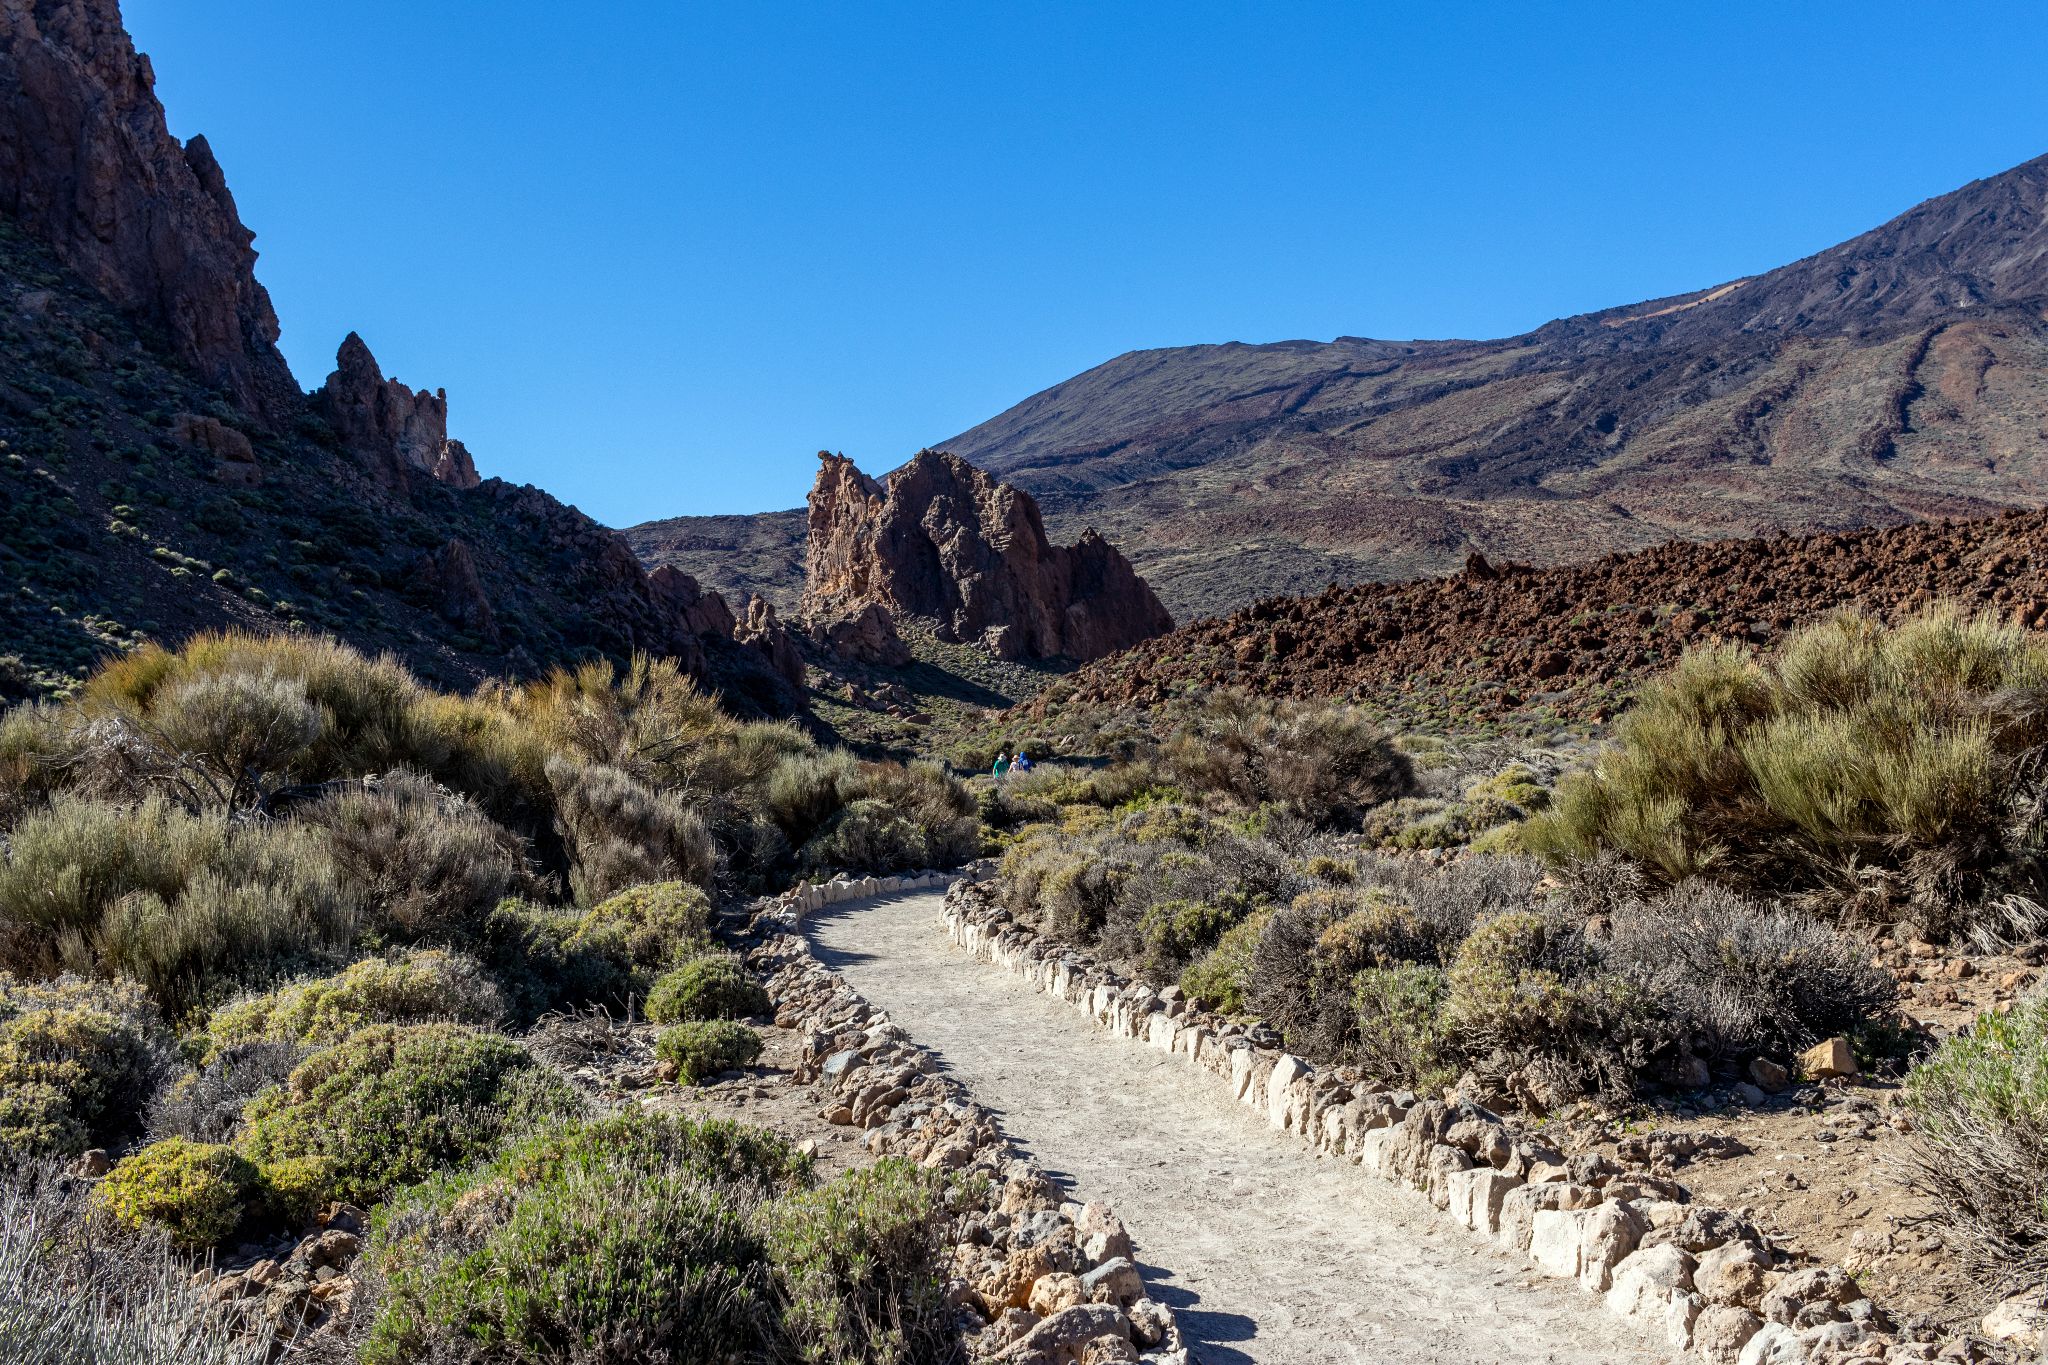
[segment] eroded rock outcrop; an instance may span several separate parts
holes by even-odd
[[[370,350],[357,333],[350,333],[339,348],[336,369],[314,396],[314,402],[346,444],[386,485],[403,490],[416,472],[458,489],[476,488],[481,481],[467,448],[447,435],[447,399],[445,390],[414,390],[396,378],[386,378]]]
[[[773,604],[756,594],[750,598],[744,614],[731,634],[736,642],[751,648],[761,655],[772,671],[801,696],[806,682],[806,666],[800,649],[792,633],[780,620]]]
[[[820,452],[821,466],[809,503],[805,614],[815,630],[854,620],[869,605],[933,620],[941,640],[981,643],[999,657],[1096,659],[1172,629],[1172,618],[1119,552],[1091,530],[1071,548],[1051,545],[1034,499],[952,455],[926,450],[882,481],[867,477],[843,456]]]
[[[407,578],[415,595],[443,618],[494,646],[500,640],[495,615],[468,545],[458,539],[451,539],[438,550],[421,555],[413,563]]]
[[[226,392],[249,413],[273,419],[297,406],[299,393],[276,346],[280,330],[269,297],[254,275],[253,234],[242,223],[218,163],[203,136],[182,144],[168,131],[148,58],[137,53],[123,26],[117,0],[0,0],[0,210],[50,245],[61,260],[117,305],[163,333],[175,358]]]
[[[913,655],[898,633],[892,613],[878,602],[871,601],[815,618],[809,627],[812,643],[838,662],[896,667],[910,663]]]

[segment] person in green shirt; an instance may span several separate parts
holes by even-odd
[[[999,752],[994,762],[993,769],[993,777],[998,783],[1003,779],[1010,766],[1008,752],[1004,750]]]

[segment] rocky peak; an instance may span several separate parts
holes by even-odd
[[[447,436],[447,391],[413,390],[395,377],[386,379],[368,346],[352,331],[339,348],[337,365],[313,400],[348,446],[388,485],[402,490],[416,471],[459,489],[476,488],[481,481],[466,447]]]
[[[925,450],[880,482],[862,473],[846,457],[825,452],[809,503],[805,613],[815,632],[860,617],[870,607],[931,619],[941,639],[980,643],[1002,658],[1097,658],[1172,629],[1171,617],[1118,551],[1091,530],[1070,548],[1051,544],[1034,499],[951,454]]]
[[[165,335],[172,355],[253,415],[273,420],[295,407],[300,395],[276,346],[279,328],[269,297],[253,275],[256,255],[216,159],[202,136],[182,145],[168,130],[148,59],[137,53],[123,26],[117,0],[0,0],[0,211],[12,217],[116,305]]]

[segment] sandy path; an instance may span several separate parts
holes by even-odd
[[[1292,1138],[1274,1133],[1205,1077],[1136,1042],[1099,1034],[1076,1012],[950,946],[939,922],[941,896],[929,893],[831,906],[808,923],[817,954],[934,1053],[1051,1173],[1113,1206],[1130,1228],[1155,1294],[1176,1309],[1203,1365],[1357,1365],[1361,1363],[1660,1362],[1670,1358],[1589,1298],[1501,1254],[1416,1196],[1309,1153]]]

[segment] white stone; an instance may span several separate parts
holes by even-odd
[[[1807,1358],[1805,1350],[1796,1333],[1790,1328],[1779,1323],[1766,1322],[1744,1346],[1738,1358],[1738,1365],[1803,1365]]]
[[[1490,1235],[1498,1230],[1502,1205],[1508,1192],[1522,1183],[1518,1178],[1489,1167],[1477,1167],[1453,1173],[1446,1178],[1449,1211],[1459,1221],[1474,1231]],[[1389,1128],[1375,1132],[1392,1132]]]
[[[1251,1048],[1237,1048],[1230,1052],[1230,1071],[1233,1098],[1243,1102],[1249,1091],[1253,1074],[1253,1054]]]
[[[1580,1257],[1584,1239],[1582,1220],[1585,1211],[1540,1210],[1535,1214],[1528,1253],[1546,1273],[1559,1278],[1576,1277],[1580,1270]]]
[[[1369,1171],[1384,1178],[1392,1176],[1389,1148],[1397,1130],[1390,1128],[1384,1128],[1366,1132],[1354,1145],[1361,1165]]]
[[[1618,1316],[1639,1319],[1648,1324],[1662,1323],[1672,1299],[1689,1295],[1692,1287],[1692,1259],[1684,1250],[1674,1245],[1667,1244],[1633,1251],[1613,1267],[1610,1286],[1605,1299],[1608,1310]]]

